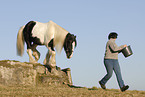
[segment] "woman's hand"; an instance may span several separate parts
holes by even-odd
[[[124,46],[125,47],[127,47],[126,43]]]

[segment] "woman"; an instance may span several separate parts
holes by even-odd
[[[104,60],[104,64],[106,68],[107,73],[101,81],[99,81],[99,83],[101,87],[101,88],[106,89],[106,86],[105,85],[110,78],[111,78],[113,71],[113,69],[116,75],[119,86],[122,92],[128,89],[129,87],[127,84],[125,87],[124,82],[122,79],[121,72],[118,60],[118,54],[123,48],[127,46],[128,45],[122,45],[118,47],[116,43],[115,42],[116,38],[117,39],[118,34],[114,32],[113,32],[109,34],[108,39],[109,39],[106,45],[106,48]]]

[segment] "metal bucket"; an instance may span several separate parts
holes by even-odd
[[[131,56],[133,53],[131,49],[130,45],[126,47],[121,50],[121,51],[125,57]]]

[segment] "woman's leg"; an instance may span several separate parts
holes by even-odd
[[[121,72],[118,60],[114,60],[114,68],[113,68],[116,75],[117,80],[120,88],[122,88],[124,85],[124,80],[123,82]]]
[[[104,59],[104,64],[106,68],[107,74],[103,77],[105,78],[101,78],[103,79],[99,82],[104,85],[105,85],[110,78],[111,78],[113,71],[113,63],[112,59]]]

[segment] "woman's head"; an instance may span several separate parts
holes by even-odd
[[[117,39],[118,34],[115,32],[111,32],[108,37],[108,39],[113,38],[113,39]]]

